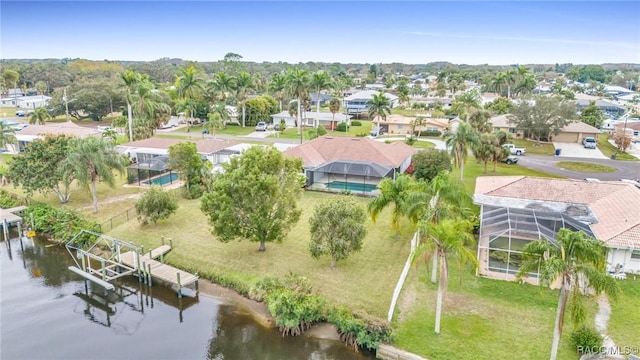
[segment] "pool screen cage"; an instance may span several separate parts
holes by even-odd
[[[375,191],[379,182],[385,177],[393,178],[395,175],[395,168],[375,163],[367,162],[344,160],[337,160],[317,167],[312,169],[307,169],[307,185],[310,189],[334,192],[347,192],[368,195],[375,195]]]
[[[563,213],[550,211],[543,211],[525,208],[514,208],[483,205],[482,210],[478,251],[479,269],[479,274],[488,277],[510,280],[515,280],[522,261],[522,251],[525,245],[532,241],[538,240],[543,238],[555,243],[557,234],[561,228],[567,228],[573,231],[582,231],[589,236],[594,237],[593,233],[588,225],[573,218]],[[528,273],[529,277],[537,279],[538,273]]]
[[[169,157],[165,155],[161,155],[143,161],[138,163],[131,164],[127,169],[127,174],[128,184],[147,185],[145,181],[162,176],[164,174],[170,174],[171,170],[166,167],[169,160]]]

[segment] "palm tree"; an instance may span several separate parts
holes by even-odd
[[[421,131],[421,127],[425,125],[426,123],[426,119],[420,116],[419,116],[410,122],[410,124],[412,127],[411,136],[413,137],[415,134],[415,129],[418,128],[418,132],[417,137],[419,139]]]
[[[550,360],[556,359],[564,322],[564,316],[568,301],[571,301],[570,314],[574,325],[578,325],[585,319],[585,312],[581,299],[586,289],[593,290],[597,295],[603,292],[614,300],[620,292],[620,288],[614,279],[606,273],[606,257],[608,248],[605,243],[597,239],[587,236],[582,232],[573,232],[563,227],[558,233],[555,241],[544,238],[528,243],[523,249],[523,259],[518,275],[520,279],[530,273],[539,272],[540,284],[548,285],[558,280],[560,281],[560,293],[556,313],[552,346]]]
[[[469,123],[473,129],[480,133],[489,133],[493,131],[493,126],[489,119],[491,118],[491,114],[488,111],[482,110],[474,113],[469,119]]]
[[[284,93],[286,89],[286,77],[276,72],[271,78],[269,84],[269,91],[273,93],[275,97],[279,102],[279,109],[281,113],[283,110],[282,106],[282,102],[284,97]]]
[[[228,96],[233,90],[235,87],[235,78],[219,70],[213,77],[212,81],[208,83],[207,91],[211,94],[217,94],[217,98],[226,104],[226,100]]]
[[[491,81],[491,86],[492,91],[496,92],[501,95],[502,97],[505,91],[505,87],[507,86],[507,77],[505,73],[503,72],[498,72],[493,78]]]
[[[126,97],[128,116],[128,121],[129,141],[133,143],[133,129],[132,122],[133,124],[132,105],[132,95],[135,91],[136,87],[140,80],[140,75],[133,70],[129,70],[119,75],[123,81],[126,89]]]
[[[223,126],[223,122],[221,121],[220,114],[218,113],[210,112],[208,115],[208,120],[209,120],[205,125],[205,129],[209,131],[212,135],[215,140],[215,131]]]
[[[448,131],[443,135],[448,149],[449,147],[451,154],[454,158],[456,166],[460,167],[460,180],[463,180],[464,163],[466,162],[468,151],[472,146],[478,142],[478,135],[476,131],[471,128],[471,126],[465,123],[461,123],[458,127],[455,132]]]
[[[310,79],[309,73],[305,70],[298,68],[294,68],[296,69],[289,70],[285,76],[288,91],[290,95],[296,98],[297,105],[297,109],[296,113],[298,126],[298,135],[302,134],[301,106],[303,99],[308,96],[308,91]]]
[[[212,106],[210,114],[216,114],[218,115],[218,119],[222,122],[222,127],[226,129],[227,120],[228,122],[231,118],[230,114],[224,103],[220,102]]]
[[[135,93],[131,95],[131,104],[134,116],[139,119],[148,120],[155,119],[158,113],[170,113],[171,109],[170,106],[163,102],[159,92],[149,80],[143,78],[137,85]],[[158,124],[153,124],[156,129]]]
[[[246,106],[245,102],[249,91],[253,90],[255,85],[252,77],[248,72],[242,71],[236,78],[236,88],[235,86],[236,94],[236,99],[240,102],[242,109],[242,127],[245,127],[246,111]]]
[[[5,149],[8,144],[16,144],[17,140],[15,136],[15,129],[6,125],[5,122],[0,122],[0,148],[1,148]],[[0,156],[0,163],[3,162],[3,158],[4,157]]]
[[[517,74],[518,74],[515,70],[511,69],[509,69],[504,73],[505,75],[505,80],[507,88],[507,98],[510,99],[511,97],[511,88],[515,83],[517,79]]]
[[[34,110],[29,119],[29,123],[31,124],[44,125],[46,121],[51,119],[52,118],[46,108],[42,107],[41,107]]]
[[[492,156],[493,166],[493,172],[495,173],[497,170],[497,163],[508,157],[510,154],[510,150],[503,145],[509,140],[509,136],[506,132],[499,130],[501,131],[496,131],[492,134],[495,136],[494,151]]]
[[[198,96],[204,92],[205,83],[204,80],[197,75],[196,70],[192,65],[187,68],[181,68],[176,78],[176,85],[178,96],[182,99],[195,100]],[[192,119],[194,114],[192,106],[189,113],[189,119]],[[186,131],[189,132],[189,121],[188,119]]]
[[[399,218],[406,213],[406,199],[410,189],[415,185],[412,177],[406,174],[402,174],[393,179],[389,178],[385,178],[378,184],[378,188],[381,194],[371,200],[368,205],[368,211],[373,222],[375,223],[378,215],[387,206],[392,203],[394,204],[394,209],[392,215],[392,226],[396,232],[396,238],[399,234]]]
[[[480,97],[477,91],[470,91],[455,97],[452,107],[455,111],[459,113],[464,111],[465,115],[465,122],[468,123],[470,115],[472,109],[481,109]]]
[[[71,143],[69,153],[64,165],[70,170],[65,174],[65,178],[73,177],[78,181],[81,186],[89,187],[93,201],[94,214],[98,212],[97,191],[96,184],[99,179],[113,188],[115,184],[114,170],[118,171],[121,175],[125,173],[125,167],[128,162],[125,156],[118,153],[115,149],[112,143],[101,138],[91,137],[74,139]]]
[[[337,98],[333,97],[329,102],[329,109],[331,112],[333,117],[332,120],[332,126],[331,131],[335,130],[334,126],[335,122],[335,114],[340,111],[341,105],[341,100]]]
[[[329,73],[323,71],[319,71],[312,75],[310,83],[310,87],[316,91],[317,97],[317,107],[316,112],[319,113],[320,107],[320,94],[322,90],[329,89],[332,85],[332,81],[331,77]],[[313,125],[316,127],[316,124]]]
[[[488,162],[494,159],[495,153],[495,144],[497,140],[493,134],[483,133],[480,137],[478,142],[471,147],[473,152],[475,159],[483,164],[483,173],[487,173],[487,166]]]
[[[378,132],[380,132],[380,123],[381,119],[386,119],[386,115],[390,113],[391,111],[388,100],[383,92],[379,92],[378,94],[373,94],[372,99],[368,100],[367,104],[369,108],[369,117],[378,117],[377,126]]]
[[[475,239],[472,233],[472,226],[470,222],[465,220],[460,220],[446,219],[437,224],[427,223],[421,223],[420,230],[426,230],[427,234],[427,242],[418,247],[414,256],[414,261],[422,255],[438,257],[439,269],[440,277],[438,283],[438,287],[436,304],[435,333],[440,333],[440,326],[442,310],[443,295],[446,290],[448,281],[448,260],[457,260],[460,266],[466,263],[472,264],[477,268],[477,261],[474,252],[469,249],[474,246]]]
[[[533,91],[536,87],[536,81],[534,76],[530,74],[525,74],[519,81],[515,87],[514,92],[518,95],[529,95],[533,93]]]

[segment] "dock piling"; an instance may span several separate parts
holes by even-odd
[[[148,264],[148,283],[151,288],[152,285],[152,279],[151,268],[151,264]]]
[[[180,277],[180,273],[178,271],[177,274],[177,284],[178,298],[182,298],[181,285]]]

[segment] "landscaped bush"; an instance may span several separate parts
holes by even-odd
[[[336,127],[336,131],[342,132],[346,132],[347,130],[347,124],[344,122],[340,122]]]
[[[571,339],[578,352],[585,353],[598,353],[603,343],[602,336],[593,327],[582,326],[571,334]]]
[[[369,135],[365,132],[360,133],[356,134],[356,137],[365,137]]]
[[[366,320],[355,316],[345,308],[340,307],[332,309],[328,316],[327,321],[337,326],[339,332],[341,341],[354,348],[363,347],[372,350],[377,349],[380,343],[390,341],[391,337],[391,329],[388,323],[369,319]]]
[[[411,146],[416,142],[416,138],[412,136],[412,137],[407,138],[405,141],[406,144]]]
[[[436,137],[440,137],[442,134],[442,132],[437,130],[429,130],[420,133],[421,136]]]
[[[322,136],[327,134],[327,130],[321,125],[319,125],[316,130],[317,137]]]
[[[81,214],[75,211],[66,209],[56,208],[44,203],[34,202],[25,210],[25,218],[29,219],[33,213],[34,225],[34,230],[39,233],[49,236],[53,241],[64,242],[71,240],[81,229],[100,231],[100,225],[87,219]],[[85,233],[76,239],[75,243],[82,246],[96,238],[87,233]]]
[[[362,126],[362,125],[361,121],[357,120],[352,120],[351,122],[351,126]]]
[[[4,190],[0,190],[0,207],[4,209],[10,208],[22,205],[22,203],[18,197],[14,194],[8,193],[8,192]]]

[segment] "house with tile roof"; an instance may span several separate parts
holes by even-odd
[[[42,139],[47,135],[51,135],[55,136],[60,135],[65,135],[71,137],[75,137],[84,138],[90,136],[101,136],[101,133],[94,128],[91,128],[80,126],[70,121],[66,122],[60,123],[48,123],[41,125],[32,124],[14,133],[18,144],[16,151],[19,152],[23,151],[25,146],[36,139]]]
[[[567,179],[554,179],[518,176],[483,176],[477,178],[473,201],[481,207],[480,232],[478,245],[479,275],[498,279],[515,280],[522,258],[522,249],[529,242],[544,238],[553,242],[560,228],[566,228],[576,231],[581,231],[606,243],[609,248],[607,260],[610,269],[617,268],[630,273],[640,273],[640,193],[640,189],[631,183],[610,181],[595,182]],[[537,273],[530,273],[528,281],[537,283]]]
[[[307,188],[326,191],[342,191],[346,190],[356,193],[367,195],[375,195],[377,184],[385,177],[394,178],[399,174],[405,172],[410,165],[414,149],[402,142],[388,144],[367,138],[334,137],[325,135],[308,142],[282,152],[287,157],[297,157],[302,159]]]
[[[392,114],[379,121],[384,133],[406,135],[411,135],[411,131],[414,127],[410,124],[418,117],[410,117],[394,114]],[[433,118],[426,116],[422,116],[424,120],[424,124],[420,126],[415,127],[416,132],[421,131],[423,135],[427,131],[432,131],[430,132],[438,131],[442,133],[449,127],[449,119],[443,118]]]
[[[597,138],[601,131],[594,127],[582,122],[576,121],[570,123],[563,127],[557,135],[551,135],[550,141],[558,142],[579,143],[586,137],[592,137]],[[495,131],[501,130],[506,132],[517,138],[522,138],[524,135],[524,131],[516,129],[516,124],[510,121],[511,114],[504,114],[491,117],[489,121],[492,125]]]

